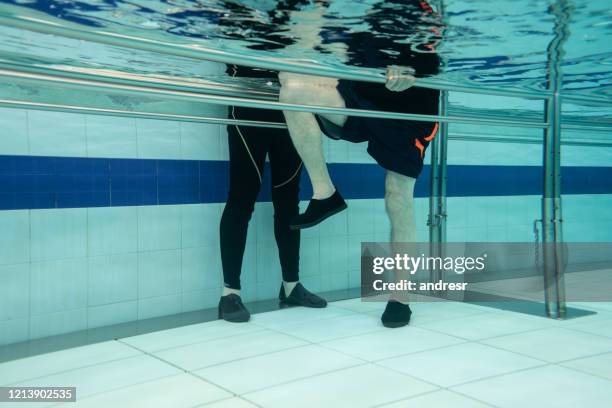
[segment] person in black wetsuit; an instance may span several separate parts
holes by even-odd
[[[416,78],[437,74],[441,60],[435,52],[435,46],[440,39],[441,24],[436,25],[437,15],[426,2],[415,0],[389,0],[376,3],[364,18],[374,29],[344,35],[324,26],[321,18],[318,26],[308,28],[304,34],[297,32],[295,37],[303,40],[303,47],[323,48],[330,41],[345,43],[348,64],[376,68],[387,67],[386,84],[355,82],[282,72],[279,76],[281,86],[280,101],[292,103],[434,115],[438,114],[439,91],[412,86]],[[368,143],[368,153],[386,170],[385,189],[386,210],[391,223],[391,243],[416,242],[413,194],[416,178],[421,174],[425,149],[436,134],[439,124],[431,122],[380,119],[351,116],[314,114],[307,112],[284,111],[285,117],[293,142],[305,165],[313,186],[313,196],[305,213],[294,217],[290,226],[295,229],[308,228],[345,209],[347,205],[330,178],[321,146],[321,132],[331,138]],[[412,312],[405,297],[401,294],[393,293],[380,320],[387,327],[399,327],[408,324]],[[326,2],[315,2],[315,11],[309,10],[309,20],[316,23],[315,15],[323,16]],[[431,32],[421,30],[424,23],[430,24]],[[321,34],[316,39],[312,32]],[[384,37],[374,33],[390,34]],[[405,41],[396,41],[400,37]]]
[[[327,303],[324,299],[308,291],[299,281],[300,230],[290,230],[289,224],[291,219],[299,213],[299,186],[302,167],[302,162],[294,147],[286,129],[255,127],[228,125],[228,138],[230,162],[230,181],[228,197],[220,223],[220,243],[224,285],[218,308],[219,318],[234,322],[244,322],[249,320],[250,314],[242,302],[240,295],[241,284],[240,278],[246,242],[248,226],[261,185],[266,156],[268,156],[271,169],[272,189],[272,200],[274,208],[274,233],[278,248],[283,280],[280,288],[279,299],[284,304],[318,308],[325,307]],[[284,123],[282,111],[239,107],[229,107],[229,119],[236,119]],[[264,78],[275,78],[276,72],[239,66],[229,65],[226,73],[233,77]],[[264,32],[265,27],[260,27],[259,36],[273,35],[273,32]],[[259,49],[274,47],[265,43],[251,47]],[[228,5],[228,10],[234,10],[241,5],[234,3]],[[236,24],[228,20],[228,24]],[[244,12],[249,10],[238,10]]]

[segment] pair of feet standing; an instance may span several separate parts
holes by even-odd
[[[333,215],[342,211],[347,208],[346,203],[337,190],[330,197],[323,199],[312,199],[309,204],[307,210],[293,219],[290,225],[291,229],[300,229],[312,227]],[[323,308],[327,306],[327,301],[306,289],[299,281],[287,296],[284,287],[281,283],[279,295],[280,304],[291,306],[301,306],[313,308]],[[247,322],[250,318],[250,314],[244,305],[239,295],[235,294],[231,294],[221,297],[219,304],[219,318],[232,322]],[[381,318],[383,325],[390,328],[402,327],[408,324],[412,313],[408,305],[391,299],[387,304]]]

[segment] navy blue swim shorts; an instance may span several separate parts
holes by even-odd
[[[340,139],[355,143],[368,142],[367,152],[374,158],[378,164],[384,168],[416,179],[422,172],[425,150],[438,131],[438,123],[430,122],[371,118],[367,117],[349,116],[342,127],[335,124],[320,115],[315,115],[322,132],[332,139]],[[357,109],[380,110],[375,104],[358,93],[350,81],[340,80],[338,84],[338,91],[344,99],[347,108]]]

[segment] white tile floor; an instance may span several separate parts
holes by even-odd
[[[333,303],[325,310],[297,308],[254,315],[250,324],[234,324],[218,321],[194,325],[66,350],[0,364],[0,385],[77,386],[78,403],[60,405],[83,407],[171,407],[242,408],[265,407],[342,407],[431,408],[492,407],[612,407],[612,308],[610,304],[594,303],[578,305],[599,313],[581,319],[558,321],[460,303],[418,303],[413,305],[413,319],[408,327],[391,330],[383,328],[379,321],[383,303],[365,303],[354,299]],[[19,407],[46,405],[21,403]]]

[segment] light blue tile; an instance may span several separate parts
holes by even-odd
[[[371,407],[436,390],[436,387],[421,381],[375,365],[366,364],[346,369],[333,371],[320,375],[314,376],[273,387],[267,388],[257,392],[246,394],[245,398],[267,408],[280,408],[286,406],[286,400],[292,396],[298,395],[301,397],[292,399],[292,408],[312,407],[333,407],[342,408]],[[338,398],[338,389],[342,389],[342,398]]]
[[[247,243],[252,244],[263,242],[267,242],[275,240],[274,233],[274,210],[271,202],[261,202],[256,204],[252,219],[249,225],[247,239]]]
[[[367,149],[365,144],[361,143],[345,143],[347,146],[347,161],[350,163],[359,163],[376,164],[376,161],[367,153]]]
[[[448,387],[456,385],[533,367],[544,364],[537,360],[506,351],[476,343],[465,342],[461,344],[399,357],[394,357],[378,363],[384,366],[410,375],[442,387]]]
[[[321,277],[321,291],[328,291],[343,290],[349,288],[349,281],[348,272],[341,273],[331,273],[329,274],[323,273]]]
[[[87,208],[88,236],[88,251],[89,256],[136,252],[138,248],[138,209],[135,207],[99,207],[99,208]]]
[[[612,161],[612,154],[608,150],[610,149],[603,149],[596,146],[575,146],[571,145],[569,146],[564,146],[561,158],[562,166],[594,166],[609,165]]]
[[[220,400],[232,396],[229,393],[188,373],[184,373],[176,375],[166,376],[156,380],[140,382],[132,386],[123,387],[123,383],[119,388],[96,394],[89,398],[79,399],[79,406],[85,408],[111,407],[115,406],[138,407],[200,407],[209,402]]]
[[[197,343],[203,343],[218,339],[225,339],[264,330],[262,327],[250,324],[233,324],[224,320],[216,320],[212,321],[186,325],[168,329],[123,338],[123,342],[145,352],[154,354],[159,351],[176,348]]]
[[[0,211],[0,231],[3,231],[0,235],[0,265],[5,264],[12,264],[16,263],[29,262],[30,258],[30,219],[28,210],[17,210],[15,211]]]
[[[467,204],[471,210],[467,214],[466,223],[467,227],[486,227],[487,223],[488,215],[487,208],[486,197],[466,197]]]
[[[362,242],[371,242],[373,238],[370,234],[356,234],[348,236],[347,245],[347,254],[348,264],[347,266],[348,270],[353,270],[361,268],[361,246]],[[385,242],[389,240],[387,239]]]
[[[152,297],[138,300],[138,319],[140,320],[149,318],[181,313],[181,293],[172,295]]]
[[[371,314],[358,314],[356,313],[332,318],[322,321],[314,320],[295,322],[289,322],[283,327],[278,329],[279,331],[310,342],[316,343],[352,336],[361,335],[379,330],[381,331],[380,316]]]
[[[0,321],[0,346],[21,342],[25,341],[29,339],[29,332],[30,318],[25,318],[23,319],[8,320]]]
[[[525,224],[522,225],[518,224],[512,225],[507,225],[507,238],[508,242],[529,242],[534,240],[533,226]]]
[[[612,381],[612,353],[608,353],[601,355],[597,355],[590,357],[569,361],[561,364],[565,367],[584,372],[606,378]]]
[[[160,378],[168,377],[180,373],[179,370],[166,363],[147,355],[139,355],[134,357],[122,358],[94,365],[90,365],[73,370],[66,370],[53,375],[34,379],[23,384],[23,386],[42,386],[46,384],[50,385],[71,384],[77,388],[77,397],[80,401],[91,395],[103,395],[109,391],[119,389]]]
[[[256,300],[263,300],[278,299],[279,291],[281,283],[280,282],[281,276],[280,278],[280,274],[275,280],[259,283],[259,282],[255,284]]]
[[[138,256],[135,252],[130,254],[124,254],[93,257],[88,258],[89,265],[88,266],[89,275],[88,286],[88,306],[94,306],[101,305],[132,300],[136,300],[138,296]]]
[[[386,211],[385,199],[378,199],[376,200],[372,200],[372,215],[374,226],[374,233],[381,233],[390,234],[391,227],[389,218]]]
[[[507,240],[507,230],[505,226],[490,226],[488,227],[487,228],[487,242],[506,242]]]
[[[30,270],[30,263],[24,263],[22,264],[8,265],[0,266],[0,321],[14,319],[24,318],[29,316]]]
[[[136,128],[136,120],[132,118],[114,117],[108,116],[86,115],[87,147],[88,157],[100,157],[133,158],[138,157],[137,151]]]
[[[37,377],[45,377],[62,372],[71,371],[80,367],[95,366],[107,361],[117,360],[141,354],[139,350],[114,340],[80,346],[18,359],[5,362],[0,365],[0,384],[22,384]]]
[[[182,312],[186,312],[217,307],[221,293],[221,287],[219,286],[218,288],[202,290],[203,291],[190,291],[182,293]]]
[[[220,129],[220,145],[219,160],[226,161],[230,160],[229,159],[229,152],[228,141],[227,126],[221,126]]]
[[[219,241],[219,226],[221,215],[221,204],[196,204],[192,205],[181,205],[182,241],[182,248],[212,245]]]
[[[304,276],[300,275],[300,281],[309,291],[314,292],[320,292],[322,289],[322,281],[321,276],[322,275],[318,274],[316,275]]]
[[[30,215],[31,231],[31,259],[33,262],[38,261],[71,258],[85,257],[87,252],[87,209],[83,208],[75,209],[60,209],[32,210]]]
[[[336,141],[325,138],[324,141],[324,150],[326,159],[328,163],[345,163],[349,162],[348,152],[349,144],[341,141]]]
[[[352,200],[349,204],[349,208],[348,211],[343,211],[327,219],[317,227],[319,230],[319,235],[321,238],[326,237],[338,237],[336,236],[346,237],[346,236],[351,228],[348,224],[351,216],[351,211],[356,200]],[[366,218],[363,222],[369,222]],[[355,222],[355,219],[352,219],[352,222]]]
[[[487,228],[483,226],[484,227],[470,227],[466,228],[466,241],[469,242],[487,242]]]
[[[0,108],[0,129],[2,129],[3,134],[0,140],[0,155],[27,155],[29,151],[28,145],[27,124],[27,115],[26,110],[5,108]]]
[[[372,362],[381,360],[382,365],[390,366],[396,360],[401,360],[403,355],[437,349],[460,343],[462,341],[454,337],[414,327],[410,326],[397,330],[381,330],[359,336],[348,337],[323,343],[325,347],[333,349],[348,355]],[[383,312],[385,305],[381,302],[357,302],[352,305],[346,301],[345,306],[357,308],[363,312],[368,311]],[[399,364],[398,371],[405,371],[411,369]]]
[[[175,122],[147,119],[138,119],[136,123],[137,129],[138,157],[143,158],[176,159],[181,159],[180,132],[179,123]]]
[[[439,319],[423,323],[420,327],[444,333],[469,340],[479,340],[517,333],[531,331],[549,327],[553,322],[549,319],[523,314],[508,312],[496,311],[491,313],[481,313],[454,320],[443,319]],[[464,313],[463,309],[458,309]]]
[[[87,308],[70,310],[54,313],[48,313],[31,317],[30,322],[30,338],[34,339],[62,334],[87,329]]]
[[[31,276],[30,309],[32,316],[83,308],[87,307],[87,258],[82,258],[31,263]]]
[[[269,330],[263,330],[232,338],[223,338],[202,342],[195,343],[184,346],[161,351],[154,353],[160,358],[184,369],[191,371],[202,368],[231,361],[283,350],[307,344],[305,342],[290,336]]]
[[[180,124],[181,144],[182,158],[190,160],[220,160],[220,125],[199,123],[181,122]]]
[[[446,238],[448,242],[465,242],[467,234],[466,233],[466,228],[464,227],[450,227],[450,226],[446,228]]]
[[[262,242],[258,242],[256,246],[257,251],[256,258],[257,262],[256,275],[256,280],[258,283],[272,281],[270,280],[279,281],[281,278],[281,268],[278,250],[275,240],[270,240]]]
[[[470,398],[445,390],[441,390],[400,401],[387,405],[380,406],[383,408],[428,408],[441,407],[464,408],[490,408],[490,405],[482,403]]]
[[[256,204],[252,219],[249,225],[247,239],[247,243],[252,244],[258,244],[271,243],[275,241],[274,228],[274,209],[271,202],[261,202]]]
[[[351,288],[357,288],[361,287],[361,271],[357,269],[353,270],[349,270],[348,277],[348,287]]]
[[[612,399],[612,389],[610,381],[554,365],[548,366],[526,370],[482,380],[453,388],[452,390],[498,407],[525,407],[556,408],[589,407],[607,407]]]
[[[320,255],[320,242],[318,238],[302,238],[300,248],[300,277],[303,278],[307,276],[319,275],[320,271],[320,263],[319,259]]]
[[[327,238],[321,238],[320,243],[320,253],[319,255],[320,263],[319,267],[323,275],[345,273],[348,271],[348,237],[346,236]]]
[[[373,212],[374,208],[372,200],[351,200],[348,204],[348,234],[352,235],[357,234],[374,234],[374,227]]]
[[[564,328],[555,327],[531,332],[514,334],[495,338],[483,341],[485,343],[495,347],[530,356],[542,360],[550,362],[556,362],[585,357],[606,352],[612,352],[612,342],[610,338],[602,336]]]
[[[139,251],[146,251],[168,249],[175,249],[181,247],[181,206],[176,205],[164,205],[162,206],[148,206],[138,207],[138,247]]]
[[[90,307],[88,309],[88,328],[100,327],[127,322],[136,321],[138,317],[138,301],[129,301],[127,302],[116,303]]]
[[[33,110],[28,112],[28,117],[30,154],[34,155],[86,157],[87,153],[86,146],[85,115],[55,112],[37,111]]]
[[[220,267],[220,254],[218,245],[211,245],[206,247],[186,248],[181,250],[182,258],[182,291],[198,291],[220,287],[222,283],[222,271]]]
[[[138,298],[157,297],[181,292],[181,250],[169,250],[165,251],[143,252],[138,254]]]
[[[195,374],[221,386],[238,395],[303,378],[313,376],[327,372],[361,364],[361,361],[316,345],[308,345],[278,352],[227,363],[196,371]],[[276,367],[284,365],[286,361],[292,361],[295,368],[289,372],[285,370],[270,370],[270,367]],[[231,374],[236,372],[241,372],[239,376]],[[269,374],[261,375],[262,371]]]

